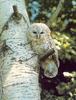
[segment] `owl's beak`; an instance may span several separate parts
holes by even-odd
[[[40,34],[37,34],[36,37],[38,40],[40,38]]]

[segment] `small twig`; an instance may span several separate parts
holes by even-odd
[[[39,57],[40,61],[44,61],[45,60],[51,55],[53,55],[54,51],[55,52],[53,48],[48,51],[43,55]]]
[[[16,5],[13,5],[13,18],[15,18],[19,20],[22,18],[22,15],[20,14]]]
[[[19,13],[16,5],[13,5],[13,14],[11,14],[11,15],[5,23],[3,27],[2,28],[1,32],[0,33],[0,38],[2,34],[5,30],[8,30],[9,26],[9,22],[13,19],[15,19],[16,22],[19,22],[17,21],[21,19],[23,15]],[[28,21],[26,20],[25,20],[26,22]],[[24,19],[24,18],[23,17],[23,19]]]
[[[16,5],[13,5],[13,9],[14,13],[13,13],[15,16],[16,17],[20,16],[19,15],[19,13]]]

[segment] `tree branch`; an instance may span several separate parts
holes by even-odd
[[[55,52],[53,48],[51,49],[44,54],[39,57],[40,61],[44,61],[45,60],[51,55]]]

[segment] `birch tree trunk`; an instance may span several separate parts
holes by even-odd
[[[24,0],[0,0],[0,30],[1,40],[0,42],[4,42],[2,43],[6,45],[3,47],[1,47],[2,52],[0,52],[0,100],[40,100],[40,92],[38,78],[39,74],[38,73],[38,61],[37,57],[31,49],[29,42],[27,42],[27,37],[26,37],[28,26],[30,25],[26,10]],[[15,5],[17,6],[12,6]],[[17,9],[18,7],[18,11]],[[14,12],[13,10],[14,8]]]

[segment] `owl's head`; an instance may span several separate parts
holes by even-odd
[[[30,37],[32,39],[37,39],[35,40],[40,39],[44,39],[44,37],[48,37],[49,36],[51,31],[50,30],[48,26],[46,24],[42,23],[34,23],[33,25],[32,23],[29,29],[28,37]]]

